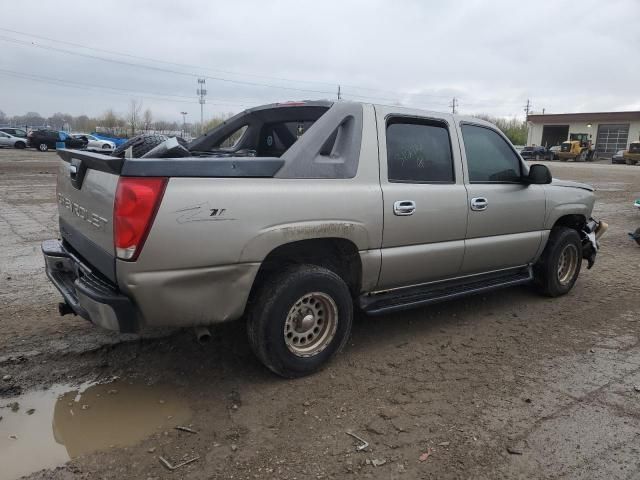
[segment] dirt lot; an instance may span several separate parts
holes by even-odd
[[[640,477],[640,313],[639,248],[625,233],[640,226],[640,215],[630,204],[640,193],[640,167],[549,163],[555,177],[589,182],[597,187],[596,216],[611,223],[594,270],[584,269],[574,290],[562,299],[546,299],[525,286],[380,318],[357,317],[350,346],[324,371],[309,378],[287,382],[270,374],[251,356],[241,322],[214,329],[214,342],[205,346],[196,345],[191,331],[150,332],[142,337],[117,335],[99,330],[79,318],[57,316],[58,295],[44,277],[39,241],[56,236],[55,153],[0,150],[0,378],[0,471],[0,479],[31,473],[31,478],[77,479],[82,478],[250,478],[304,479],[309,478],[487,478],[631,479]],[[173,464],[198,457],[172,473],[159,462],[160,455]],[[369,442],[369,448],[356,452],[357,441],[344,432],[351,431]],[[115,384],[92,386],[119,377]],[[197,433],[173,428],[179,424]]]

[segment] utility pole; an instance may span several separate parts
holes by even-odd
[[[341,98],[341,87],[342,86],[338,85],[337,95],[337,99],[340,100]]]
[[[180,112],[183,117],[183,129],[182,136],[184,136],[186,131],[186,116],[188,113],[189,112],[182,111]]]
[[[456,97],[453,97],[452,100],[451,104],[449,105],[452,109],[452,114],[456,114],[457,112],[458,101],[457,101]]]
[[[205,97],[206,97],[207,93],[206,86],[206,78],[198,78],[197,82],[198,86],[197,93],[199,97],[200,108],[201,112],[201,119],[199,133],[202,133],[204,129],[204,105],[206,101]]]
[[[547,109],[543,108],[542,111],[543,116],[545,114],[545,110]]]
[[[527,120],[530,112],[532,108],[532,104],[531,104],[529,99],[527,99],[527,102],[525,106],[524,105],[524,110],[526,114]]]

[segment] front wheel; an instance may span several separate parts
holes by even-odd
[[[20,142],[16,142],[14,146],[18,149],[25,149],[26,147],[26,143],[24,142],[18,141]]]
[[[580,237],[576,230],[566,227],[556,227],[551,231],[549,239],[541,257],[534,267],[534,280],[542,294],[552,297],[560,296],[569,292],[575,283],[581,270],[582,258],[582,245]]]
[[[38,149],[42,152],[47,152],[49,148],[47,144],[45,143],[41,143],[38,147]]]
[[[247,322],[249,342],[253,351],[263,364],[278,375],[289,378],[305,376],[321,369],[346,343],[350,334],[353,320],[353,304],[349,288],[340,276],[328,269],[313,265],[295,265],[266,279],[258,289],[251,302]]]

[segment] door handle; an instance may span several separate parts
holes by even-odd
[[[408,216],[413,214],[416,209],[416,205],[414,201],[408,200],[404,200],[402,201],[398,201],[394,202],[393,211],[396,216]]]
[[[471,210],[476,211],[482,211],[486,210],[488,206],[488,202],[486,198],[482,197],[476,197],[471,199]]]

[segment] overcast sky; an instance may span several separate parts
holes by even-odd
[[[31,0],[27,2],[3,2],[0,23],[0,107],[8,116],[33,111],[48,116],[55,112],[98,115],[111,107],[123,114],[130,99],[140,99],[159,119],[180,120],[180,111],[188,111],[187,119],[199,120],[200,110],[196,96],[196,77],[206,75],[208,93],[204,119],[220,112],[234,112],[259,104],[285,100],[334,98],[340,83],[344,98],[446,111],[454,95],[459,100],[459,112],[524,117],[523,107],[529,97],[535,110],[550,113],[597,111],[640,110],[640,0],[557,0],[375,1],[283,1],[222,1],[148,0],[103,2]]]

